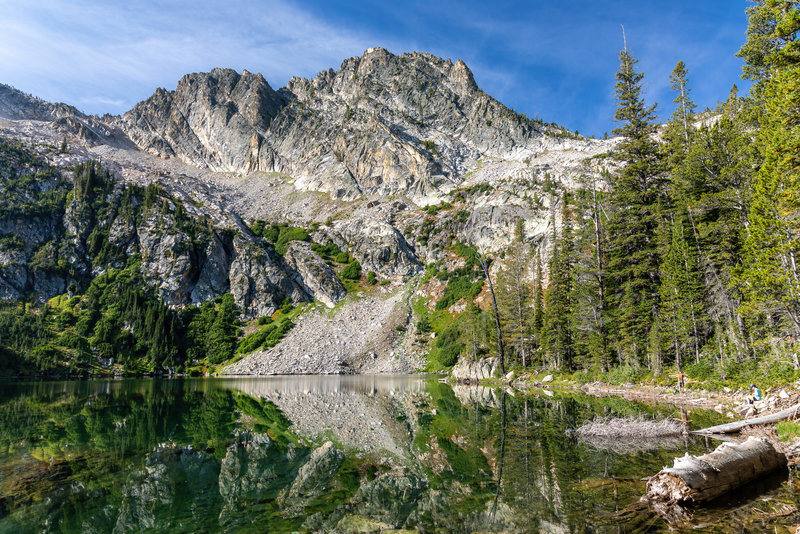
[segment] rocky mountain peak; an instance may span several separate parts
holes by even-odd
[[[353,199],[366,195],[405,195],[422,204],[439,201],[445,193],[461,184],[482,158],[521,159],[544,150],[559,149],[565,142],[559,131],[515,113],[479,89],[469,68],[462,60],[451,61],[421,51],[396,55],[383,48],[373,47],[360,56],[344,60],[338,71],[329,68],[310,79],[293,77],[285,88],[275,91],[260,74],[223,69],[185,75],[173,91],[160,90],[123,116],[122,127],[139,148],[165,158],[176,157],[196,167],[242,173],[256,171],[277,172],[291,177],[296,188],[330,193],[335,198]]]
[[[51,103],[24,93],[11,86],[0,83],[0,116],[12,120],[18,120],[22,119],[47,121],[70,116],[85,116],[74,107],[63,103]]]
[[[285,99],[273,90],[262,76],[244,71],[240,74],[233,70],[217,68],[207,73],[191,73],[181,78],[175,91],[157,90],[151,98],[138,104],[123,116],[123,126],[131,139],[142,149],[163,157],[177,157],[192,165],[225,171],[245,171],[257,169],[262,166],[260,150],[261,144],[260,138],[285,103]]]

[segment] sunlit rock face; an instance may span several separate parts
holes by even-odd
[[[287,86],[275,92],[261,75],[222,69],[183,76],[174,92],[160,89],[123,116],[121,127],[139,148],[164,158],[176,157],[194,166],[232,172],[273,171],[293,176],[300,189],[328,192],[335,197],[351,200],[363,195],[404,195],[421,202],[433,201],[461,183],[481,158],[522,159],[543,151],[593,150],[590,142],[555,135],[559,131],[516,114],[479,89],[468,67],[461,60],[453,61],[418,52],[397,56],[381,48],[371,48],[361,56],[345,60],[337,71],[327,70],[312,79],[292,78]]]
[[[188,74],[180,80],[175,91],[157,90],[149,100],[143,101],[123,116],[123,126],[129,137],[143,150],[162,157],[177,157],[190,164],[221,171],[266,170],[274,167],[274,155],[264,143],[263,135],[278,112],[286,103],[286,98],[274,91],[260,74],[238,73],[230,69],[215,69],[208,73]]]
[[[352,305],[353,321],[314,322],[315,335],[289,334],[279,346],[242,361],[232,372],[248,374],[409,372],[421,368],[423,347],[414,347],[405,334],[416,323],[407,294],[426,265],[451,272],[462,259],[454,251],[457,244],[467,243],[495,256],[494,270],[501,268],[518,220],[523,222],[527,246],[546,255],[561,214],[559,191],[608,187],[602,171],[613,164],[606,157],[615,142],[586,139],[561,127],[515,113],[481,90],[464,62],[417,52],[395,55],[382,48],[372,48],[310,79],[292,78],[285,88],[274,90],[260,74],[222,69],[184,75],[174,90],[160,89],[122,116],[91,117],[68,105],[48,103],[0,85],[0,136],[21,143],[60,174],[69,190],[74,185],[73,165],[95,159],[110,171],[114,183],[90,215],[72,197],[61,214],[25,212],[0,219],[0,299],[12,302],[33,294],[41,303],[60,294],[81,294],[96,276],[137,262],[146,286],[174,309],[203,304],[230,292],[240,312],[249,319],[273,314],[287,299],[294,305],[314,301],[339,309]],[[352,300],[339,307],[351,285],[338,279],[343,266],[315,252],[313,246],[332,243],[360,264],[364,275],[373,271],[380,299],[390,296],[397,310],[380,309],[357,288]],[[301,227],[314,243],[290,243],[284,252],[252,231],[255,221]],[[134,198],[132,214],[120,215],[124,186],[157,186],[165,195],[156,205],[141,209],[144,194]],[[24,196],[35,197],[52,184],[44,179],[24,185]],[[0,189],[20,189],[4,175]],[[14,234],[22,246],[4,239]],[[463,299],[451,312],[464,310]],[[21,167],[32,177],[37,169]]]

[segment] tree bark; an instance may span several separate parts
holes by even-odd
[[[648,481],[646,496],[650,501],[673,503],[701,502],[710,500],[774,471],[786,467],[787,463],[785,455],[776,451],[769,442],[751,436],[746,442],[733,444],[726,441],[711,453],[698,457],[688,455],[675,459],[673,468],[665,468]]]
[[[770,415],[733,422],[707,428],[690,432],[692,434],[721,434],[736,433],[745,427],[750,426],[773,423],[794,417],[800,415],[800,404],[797,404],[792,407]]]
[[[492,301],[498,338],[499,366],[500,374],[505,376],[504,348],[502,332],[499,318],[499,314],[497,302],[494,289],[486,260],[483,254],[479,252],[479,257],[483,271],[488,283]]]

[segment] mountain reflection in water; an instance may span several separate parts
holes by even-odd
[[[525,396],[487,388],[451,386],[420,376],[297,376],[257,378],[170,379],[7,383],[0,384],[0,532],[379,532],[395,528],[421,532],[513,532],[660,531],[670,528],[658,514],[637,502],[644,489],[643,479],[685,452],[702,453],[717,445],[705,439],[687,438],[638,446],[632,453],[575,440],[568,432],[598,415],[609,417],[637,415],[659,418],[677,416],[676,408],[640,404],[616,398],[593,398],[573,392]],[[711,531],[762,530],[792,523],[792,511],[786,508],[797,490],[790,482],[766,489],[773,498],[753,508],[754,499],[735,502],[736,524],[729,522],[730,505],[682,512],[680,528],[701,525]],[[719,418],[716,414],[699,410],[689,414],[697,425]]]

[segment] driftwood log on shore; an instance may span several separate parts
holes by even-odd
[[[698,457],[688,455],[675,459],[673,467],[664,469],[648,481],[646,495],[648,500],[656,502],[679,503],[707,501],[779,469],[787,467],[786,456],[776,451],[770,443],[761,439],[751,437],[743,443],[724,443],[708,454]]]
[[[724,434],[740,432],[744,427],[773,423],[798,416],[800,413],[800,403],[789,408],[773,414],[715,426],[690,432],[693,434]]]

